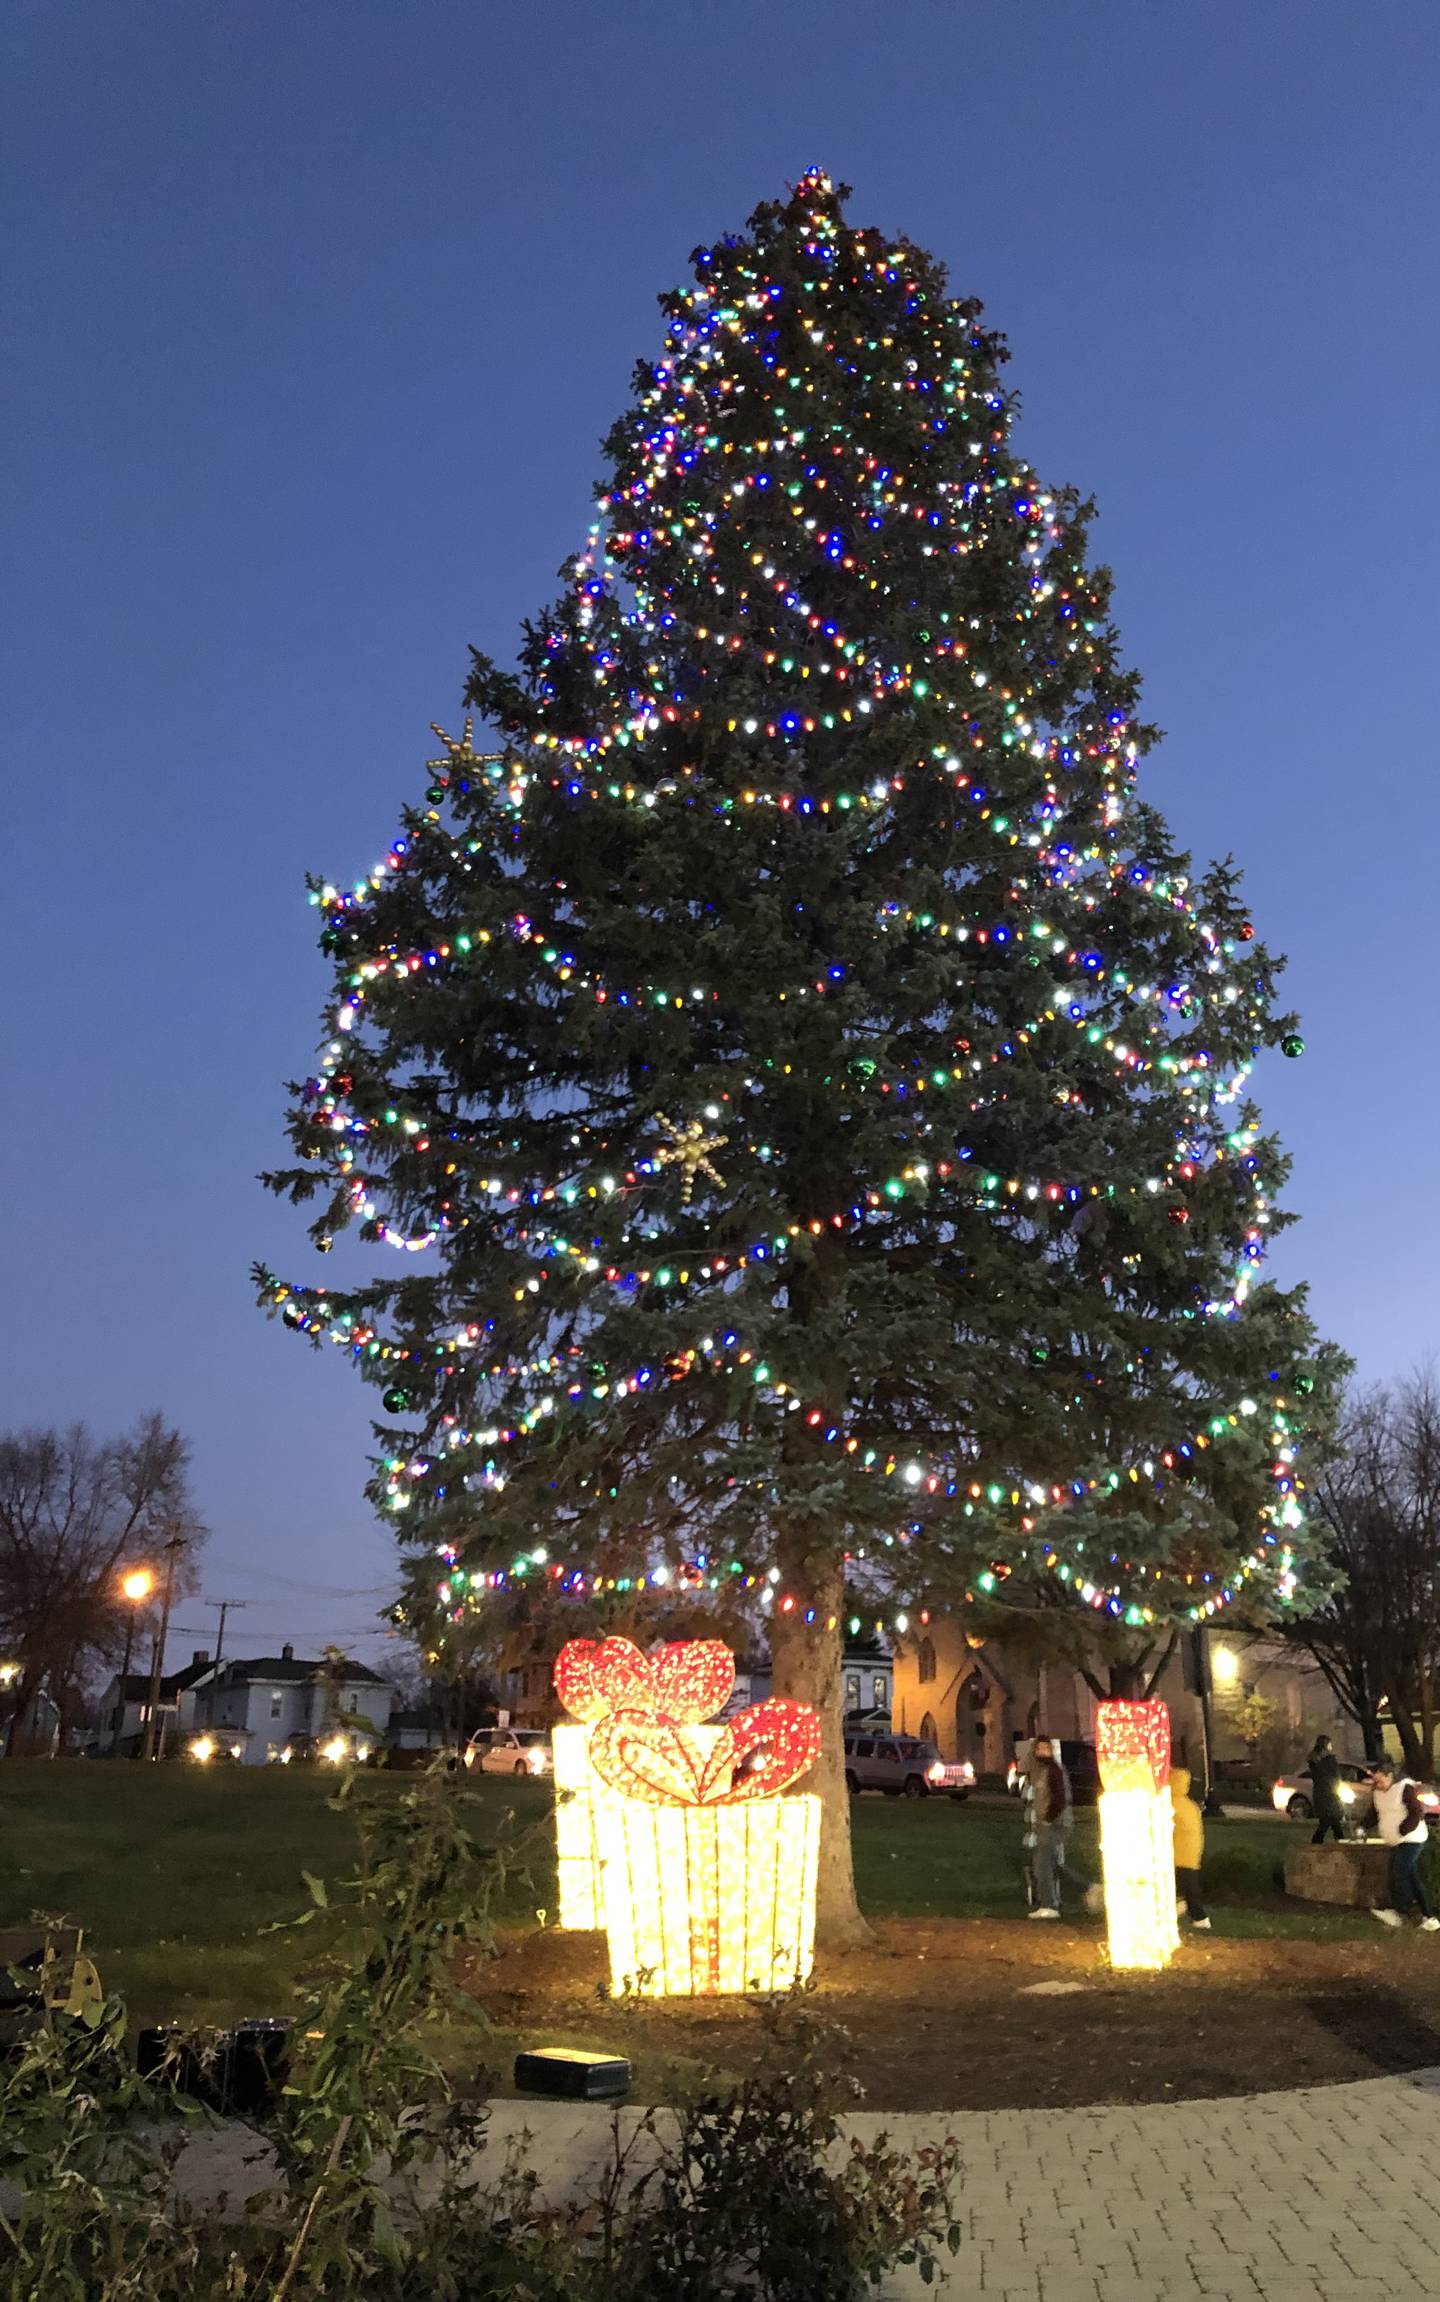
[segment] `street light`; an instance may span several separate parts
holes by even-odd
[[[159,1705],[164,1653],[172,1603],[176,1562],[187,1541],[183,1535],[176,1534],[163,1546],[166,1562],[159,1628],[153,1645],[149,1705],[141,1756],[146,1762],[159,1757],[160,1747],[157,1737]]]
[[[117,1750],[124,1719],[127,1698],[126,1689],[131,1660],[136,1617],[140,1608],[151,1595],[155,1586],[154,1572],[145,1566],[125,1572],[120,1582],[120,1593],[129,1603],[126,1624],[124,1655],[120,1677],[119,1700],[112,1726],[112,1754]]]

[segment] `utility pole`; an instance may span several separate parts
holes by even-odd
[[[214,1667],[218,1670],[223,1654],[223,1646],[227,1616],[230,1611],[243,1611],[249,1602],[227,1600],[204,1602],[209,1608],[218,1610],[219,1619],[214,1657]]]
[[[161,1618],[153,1651],[149,1705],[141,1756],[148,1762],[156,1756],[159,1700],[165,1643],[168,1631],[177,1558],[185,1546],[185,1537],[176,1534],[163,1547],[166,1563]]]

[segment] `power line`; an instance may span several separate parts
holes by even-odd
[[[242,1563],[207,1556],[205,1565],[219,1568],[227,1574],[241,1575],[277,1583],[283,1586],[327,1597],[351,1596],[362,1597],[390,1595],[397,1587],[397,1581],[368,1586],[338,1586],[287,1576],[249,1562]]]

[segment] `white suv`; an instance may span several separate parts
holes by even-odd
[[[471,1738],[464,1755],[464,1764],[470,1770],[532,1778],[550,1775],[553,1766],[552,1751],[548,1735],[540,1729],[487,1728],[478,1730]]]
[[[958,1802],[968,1798],[975,1785],[975,1771],[971,1762],[945,1762],[935,1745],[905,1734],[846,1734],[844,1742],[846,1786],[853,1796],[866,1789],[915,1798],[947,1794]]]

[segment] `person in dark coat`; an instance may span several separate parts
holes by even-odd
[[[1069,1833],[1074,1819],[1071,1785],[1050,1737],[1038,1734],[1033,1742],[1030,1763],[1022,1791],[1026,1822],[1026,1844],[1034,1856],[1035,1900],[1028,1914],[1031,1919],[1052,1920],[1059,1919],[1061,1880],[1068,1881],[1080,1894],[1088,1908],[1095,1908],[1096,1889],[1068,1861]]]
[[[1312,1784],[1312,1805],[1317,1826],[1312,1836],[1312,1845],[1323,1844],[1328,1833],[1332,1833],[1337,1843],[1343,1843],[1347,1835],[1343,1801],[1341,1796],[1339,1764],[1329,1736],[1319,1735],[1310,1753],[1306,1769]]]

